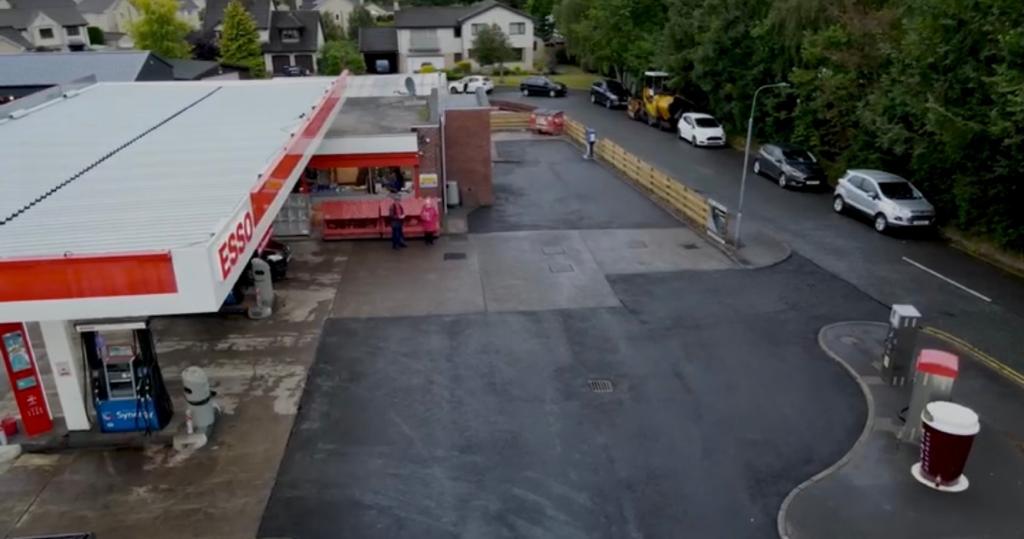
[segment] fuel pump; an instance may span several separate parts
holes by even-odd
[[[161,373],[148,320],[104,323],[86,323],[75,325],[81,337],[91,385],[92,398],[101,432],[124,432],[143,431],[148,433],[163,429],[173,416],[173,407]]]

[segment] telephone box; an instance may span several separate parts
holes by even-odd
[[[23,323],[0,323],[0,352],[19,409],[26,434],[31,437],[51,431],[54,425],[26,329]]]

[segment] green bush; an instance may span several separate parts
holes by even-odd
[[[464,77],[465,75],[464,73],[456,69],[448,69],[443,71],[446,74],[448,81],[453,81],[458,80]]]
[[[459,71],[464,74],[468,74],[472,73],[472,64],[469,60],[464,60],[457,63],[455,69]]]
[[[437,72],[437,68],[431,64],[423,64],[417,72],[423,74],[433,73]]]
[[[98,27],[92,26],[88,26],[87,31],[89,40],[92,45],[105,45],[105,35],[103,30]]]

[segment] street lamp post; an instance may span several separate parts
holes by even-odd
[[[754,116],[757,98],[758,94],[763,90],[771,88],[789,87],[790,85],[784,82],[760,86],[755,92],[752,102],[751,111],[748,121],[743,168],[741,182],[739,198],[737,209],[736,225],[734,237],[734,241],[737,248],[741,247],[740,246],[742,217],[745,191],[745,185],[748,171],[749,157],[753,128]]]

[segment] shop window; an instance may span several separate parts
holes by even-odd
[[[520,22],[514,22],[510,24],[510,30],[509,35],[524,35],[526,32],[526,23]]]
[[[53,28],[39,28],[38,32],[40,39],[49,40],[54,38],[55,34]]]

